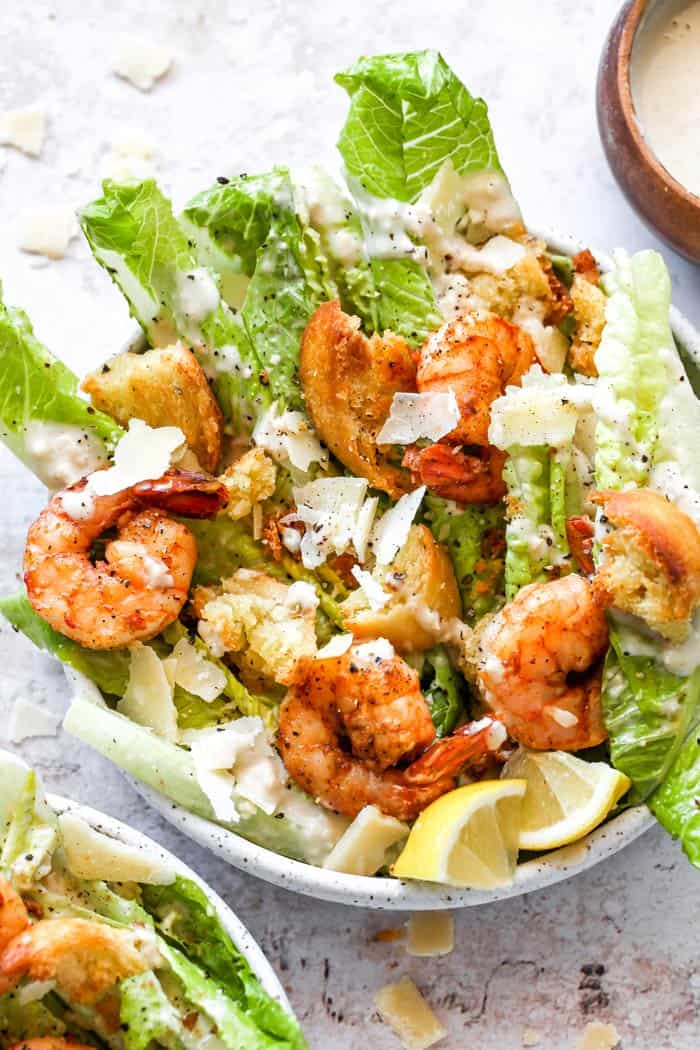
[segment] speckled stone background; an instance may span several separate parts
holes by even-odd
[[[440,48],[469,86],[488,99],[502,159],[530,223],[559,226],[600,247],[642,247],[656,242],[626,206],[605,166],[595,127],[594,88],[598,55],[617,5],[609,0],[499,0],[426,2],[398,0],[258,0],[157,0],[3,0],[0,4],[0,109],[42,101],[50,115],[49,133],[40,161],[9,151],[0,178],[0,272],[7,298],[30,311],[40,336],[80,372],[112,353],[131,330],[125,305],[78,240],[64,260],[41,268],[15,248],[17,219],[24,209],[85,201],[96,193],[102,157],[121,128],[143,128],[154,141],[162,181],[179,203],[220,174],[263,169],[276,161],[298,163],[331,159],[345,108],[344,96],[331,77],[361,53],[431,46]],[[405,915],[369,913],[293,896],[238,873],[185,839],[155,815],[107,762],[61,732],[54,738],[28,741],[17,749],[40,769],[51,789],[95,805],[151,834],[203,874],[245,920],[275,964],[313,1048],[392,1050],[399,1043],[372,1010],[374,989],[403,973],[412,974],[449,1030],[445,1047],[509,1050],[522,1046],[524,1029],[545,1048],[571,1048],[588,1019],[612,1020],[626,1050],[663,1050],[698,1046],[700,877],[661,831],[652,831],[611,861],[555,889],[457,915],[457,947],[448,958],[412,960],[399,943],[375,943],[377,930],[402,925]],[[60,669],[4,627],[0,631],[0,737],[6,736],[7,714],[14,699],[22,695],[62,713],[69,691]],[[44,491],[0,448],[0,586],[15,588],[25,528],[44,501]],[[171,74],[146,96],[109,73],[116,37],[134,32],[171,48],[176,58]],[[700,271],[668,253],[677,304],[700,324]]]

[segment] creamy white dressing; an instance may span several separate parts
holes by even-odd
[[[180,315],[183,332],[192,342],[202,342],[200,326],[216,309],[220,302],[219,288],[207,268],[201,267],[187,272],[178,271],[176,275],[176,312]]]
[[[55,491],[65,488],[106,464],[108,460],[103,442],[92,433],[76,425],[33,420],[26,424],[24,431],[24,451],[31,464],[31,469],[50,490]]]
[[[638,34],[632,55],[631,83],[635,109],[647,142],[671,175],[693,193],[700,196],[700,46],[700,0],[690,3],[686,2],[655,4]]]

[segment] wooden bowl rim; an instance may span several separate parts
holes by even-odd
[[[637,149],[654,174],[668,190],[700,213],[700,195],[695,194],[676,179],[661,162],[643,135],[641,124],[637,116],[631,85],[631,61],[633,48],[644,17],[654,0],[632,0],[628,9],[622,16],[623,20],[616,63],[616,73],[617,87],[623,117]]]

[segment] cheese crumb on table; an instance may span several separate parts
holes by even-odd
[[[7,733],[8,737],[12,743],[19,743],[26,739],[37,737],[55,736],[60,722],[60,717],[26,699],[20,697],[15,700],[8,720]]]
[[[593,1021],[587,1024],[576,1043],[576,1050],[613,1050],[620,1044],[620,1037],[614,1025]]]
[[[407,925],[408,938],[406,945],[406,950],[409,955],[421,957],[431,957],[449,954],[454,948],[454,921],[452,915],[446,911],[440,912],[420,912],[412,915],[409,919]]]
[[[523,1047],[533,1047],[539,1045],[541,1042],[541,1035],[537,1030],[527,1027],[522,1030],[521,1043]]]
[[[406,1050],[426,1050],[442,1039],[447,1035],[447,1031],[435,1015],[417,987],[409,977],[404,976],[397,983],[387,985],[379,989],[374,998],[374,1002],[382,1020],[392,1028],[402,1042]]]
[[[25,213],[20,222],[18,245],[22,251],[43,256],[50,259],[62,259],[65,255],[70,241],[78,235],[78,227],[74,211],[71,207],[57,207]]]
[[[155,46],[139,40],[130,38],[122,41],[113,63],[113,71],[120,77],[127,80],[136,87],[144,92],[150,90],[158,79],[166,75],[172,64],[172,55],[166,48]]]
[[[103,161],[102,176],[119,182],[131,179],[147,179],[155,176],[156,172],[155,156],[156,148],[153,142],[143,130],[137,128],[121,130],[111,142],[109,151]]]
[[[33,157],[38,157],[41,152],[45,135],[46,118],[43,110],[35,107],[22,108],[0,114],[0,144],[11,146]]]

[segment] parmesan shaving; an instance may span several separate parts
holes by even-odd
[[[173,456],[185,443],[184,433],[176,426],[152,428],[140,419],[130,419],[128,431],[118,443],[114,452],[114,465],[106,470],[96,472],[89,477],[88,486],[95,495],[110,495],[132,486],[142,481],[158,479],[168,470]]]
[[[253,434],[253,440],[256,445],[264,449],[279,462],[283,464],[289,463],[298,470],[307,473],[311,465],[316,462],[325,465],[328,459],[328,452],[323,447],[310,422],[301,411],[289,411],[279,414],[276,402],[262,417],[256,425]]]
[[[300,545],[302,561],[306,568],[316,568],[333,552],[340,554],[347,550],[353,541],[367,488],[367,480],[359,478],[332,477],[317,480],[300,487],[294,487],[293,494],[297,506],[296,517],[307,526]]]
[[[7,731],[9,740],[13,743],[19,743],[30,738],[55,736],[60,722],[60,717],[30,701],[21,697],[15,700],[9,716]]]
[[[552,705],[544,708],[547,713],[556,723],[564,728],[570,728],[578,724],[579,719],[575,714],[565,709]]]
[[[173,689],[160,659],[152,647],[136,641],[130,648],[129,680],[124,695],[117,704],[117,711],[138,724],[148,727],[167,740],[173,742],[177,739],[177,712],[173,699]]]
[[[445,955],[451,953],[454,948],[454,921],[452,916],[448,911],[418,912],[409,918],[407,925],[407,934],[406,950],[409,955],[420,957],[432,957]]]
[[[385,815],[376,806],[368,805],[361,810],[338,841],[324,862],[322,867],[350,874],[372,876],[388,862],[387,852],[391,847],[402,841],[408,836],[409,829],[408,825],[390,816]]]
[[[576,1050],[613,1050],[620,1044],[620,1037],[614,1025],[604,1023],[597,1021],[592,1021],[586,1025],[576,1044]]]
[[[132,38],[127,38],[122,41],[113,62],[113,71],[120,77],[128,81],[140,90],[145,92],[150,90],[158,79],[166,75],[172,64],[172,55],[167,49],[149,44]]]
[[[377,664],[385,660],[389,660],[393,658],[395,654],[394,647],[388,639],[380,637],[353,647],[353,661],[360,666],[368,666]]]
[[[460,420],[460,412],[455,393],[451,390],[447,392],[409,393],[398,393],[394,394],[388,418],[377,436],[377,444],[410,444],[422,438],[428,438],[436,442],[455,428]]]
[[[374,527],[372,534],[371,544],[378,565],[387,565],[391,563],[408,538],[409,531],[426,491],[426,486],[422,486],[412,492],[401,497],[394,506],[387,511]]]
[[[508,386],[504,395],[496,399],[491,406],[491,421],[489,429],[489,442],[497,447],[506,450],[518,445],[527,446],[546,445],[557,447],[569,444],[573,439],[581,410],[590,408],[592,394],[591,387],[585,384],[568,383],[562,374],[547,374],[536,363],[523,377],[521,386]]]
[[[103,176],[121,182],[132,179],[141,180],[154,177],[156,173],[155,157],[156,153],[155,146],[143,130],[135,128],[122,131],[113,141],[103,164]]]
[[[340,656],[347,652],[353,642],[353,636],[351,633],[334,635],[316,654],[316,659],[328,659]]]
[[[426,1050],[447,1035],[447,1030],[436,1017],[416,986],[409,977],[404,976],[397,983],[384,986],[375,995],[374,1002],[382,1020],[392,1028],[407,1050]]]
[[[351,574],[355,578],[364,594],[371,609],[376,611],[384,607],[390,601],[391,596],[370,573],[362,569],[358,565],[354,565],[351,570]]]
[[[217,698],[226,686],[226,676],[223,670],[210,661],[206,659],[188,639],[182,637],[175,646],[172,655],[175,660],[174,682],[184,689],[208,703]]]
[[[0,114],[0,144],[11,146],[33,157],[38,157],[42,150],[45,134],[46,119],[44,111],[36,107],[27,107]]]
[[[64,257],[70,241],[78,235],[78,227],[73,208],[57,207],[25,213],[20,222],[18,245],[22,251],[56,260]]]
[[[531,1047],[539,1045],[541,1041],[541,1036],[538,1031],[529,1027],[525,1027],[522,1032],[521,1041],[523,1047]]]

